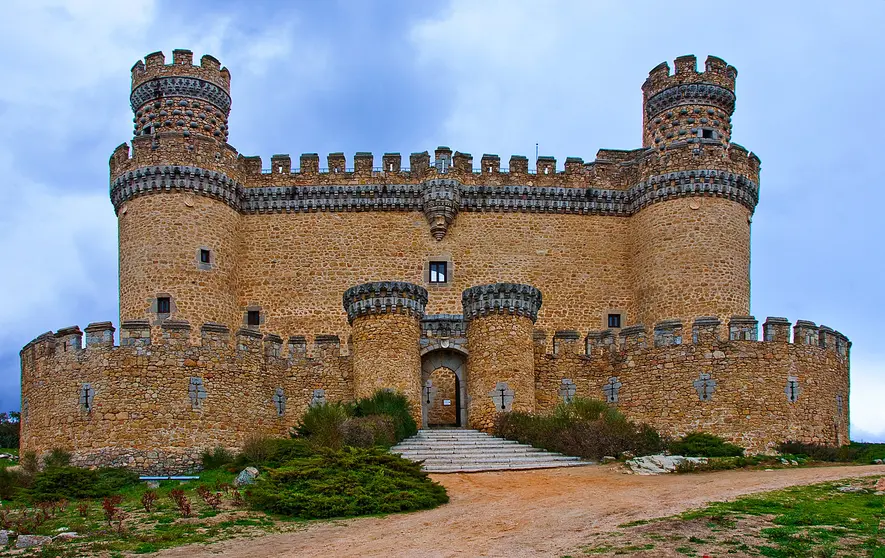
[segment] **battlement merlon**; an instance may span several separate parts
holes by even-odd
[[[175,49],[173,53],[173,64],[166,64],[164,52],[160,51],[149,54],[142,60],[136,61],[131,70],[133,91],[142,84],[158,77],[191,77],[211,82],[221,88],[229,95],[230,91],[230,72],[226,67],[222,67],[220,61],[208,54],[201,57],[200,65],[193,65],[193,52],[185,49]]]
[[[115,330],[111,322],[98,322],[90,324],[83,330],[76,326],[63,328],[54,333],[50,331],[42,334],[24,346],[20,352],[23,362],[45,357],[54,358],[92,358],[103,353],[120,351],[141,354],[145,351],[164,351],[196,359],[205,351],[210,359],[219,353],[234,358],[244,358],[251,353],[265,359],[276,359],[283,363],[319,362],[340,358],[340,340],[336,335],[315,334],[313,344],[309,346],[304,336],[291,336],[285,344],[281,337],[272,333],[264,333],[248,328],[241,328],[232,335],[229,328],[225,325],[211,322],[203,324],[200,329],[200,344],[191,343],[191,324],[183,320],[166,320],[161,324],[159,337],[148,320],[126,320],[120,325],[120,345],[114,345],[113,335]],[[86,336],[86,344],[82,343],[84,332]]]
[[[664,90],[684,84],[695,84],[704,83],[719,86],[734,93],[737,74],[737,69],[729,65],[723,60],[715,56],[708,56],[705,62],[705,69],[702,73],[697,71],[697,60],[695,55],[685,55],[675,59],[675,73],[671,74],[668,62],[663,62],[652,69],[642,87],[645,101]]]

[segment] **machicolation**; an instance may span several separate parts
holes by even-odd
[[[110,160],[110,198],[120,226],[120,342],[110,321],[43,334],[22,349],[22,450],[44,453],[55,447],[70,450],[79,465],[122,465],[150,473],[177,473],[197,469],[201,452],[218,445],[236,449],[250,434],[286,435],[309,405],[358,398],[384,388],[405,392],[421,425],[490,429],[499,411],[543,411],[578,396],[602,399],[671,436],[703,429],[761,453],[788,439],[831,444],[848,443],[849,341],[843,334],[811,322],[768,317],[761,329],[750,314],[750,226],[759,195],[760,160],[731,139],[737,71],[717,57],[708,57],[700,73],[693,55],[653,68],[643,86],[643,147],[631,150],[600,150],[592,162],[569,156],[561,167],[554,158],[512,156],[503,168],[499,155],[473,156],[444,147],[404,156],[357,152],[349,164],[344,154],[302,154],[296,167],[289,155],[273,155],[267,168],[259,157],[242,156],[229,144],[230,74],[214,57],[204,56],[196,66],[191,51],[175,50],[171,65],[157,52],[132,66],[133,139],[114,150]]]

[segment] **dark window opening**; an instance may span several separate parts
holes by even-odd
[[[702,132],[702,137],[705,139],[714,139],[714,131],[711,129],[703,129]]]
[[[210,250],[206,249],[201,249],[200,252],[200,259],[201,263],[208,264],[210,263]]]
[[[260,326],[260,312],[256,310],[247,311],[247,325],[252,326]]]
[[[430,262],[429,282],[438,284],[447,282],[447,262],[441,261],[443,262]]]
[[[621,328],[621,314],[609,314],[607,322],[608,324],[607,328]]]
[[[157,314],[169,314],[171,311],[171,301],[169,297],[157,297]]]

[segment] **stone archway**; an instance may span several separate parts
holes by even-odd
[[[460,351],[450,350],[433,350],[422,356],[422,427],[462,427],[467,424],[466,355]]]

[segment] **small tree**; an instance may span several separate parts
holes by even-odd
[[[0,413],[0,448],[20,448],[20,413],[13,411],[6,413]]]

